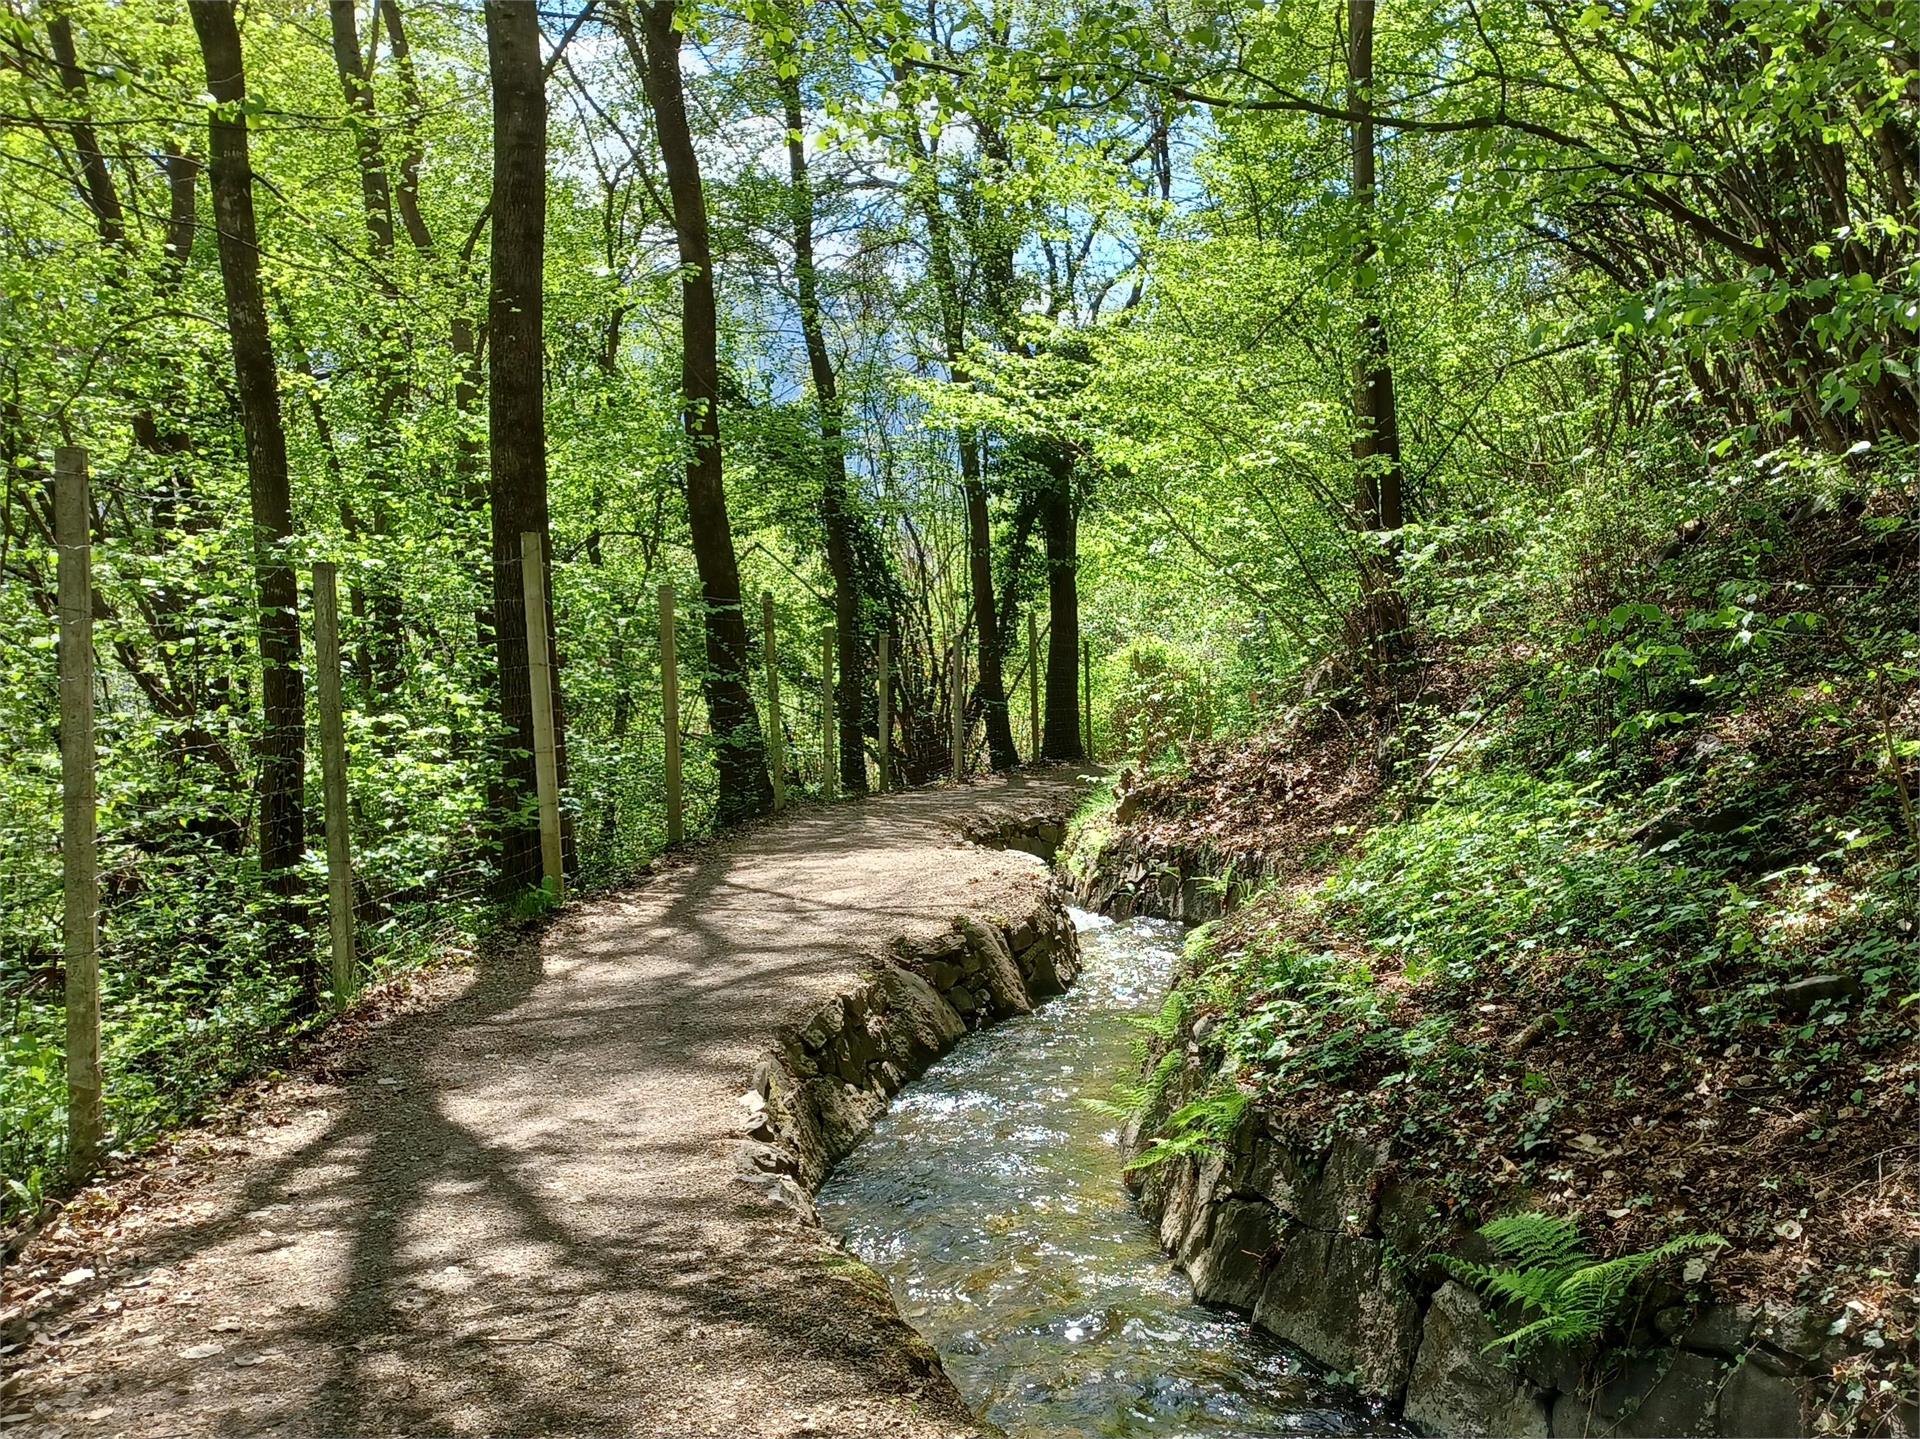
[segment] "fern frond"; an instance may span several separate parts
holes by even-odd
[[[1518,1305],[1524,1310],[1542,1309],[1550,1303],[1563,1278],[1563,1271],[1515,1269],[1511,1267],[1487,1271],[1481,1284],[1482,1291],[1495,1300]]]
[[[1571,1220],[1534,1211],[1528,1211],[1494,1219],[1479,1230],[1497,1256],[1525,1269],[1574,1270],[1592,1262],[1581,1241],[1577,1225]]]
[[[1097,1113],[1126,1122],[1140,1118],[1155,1108],[1181,1064],[1181,1054],[1169,1051],[1139,1078],[1117,1080],[1111,1088],[1111,1098],[1082,1098],[1083,1105]]]
[[[1169,992],[1160,1010],[1152,1015],[1130,1016],[1128,1022],[1164,1043],[1171,1043],[1177,1038],[1188,1013],[1188,999],[1183,989],[1175,988]]]
[[[1238,1124],[1252,1101],[1236,1088],[1228,1088],[1192,1101],[1170,1115],[1162,1130],[1126,1168],[1133,1172],[1149,1169],[1174,1158],[1214,1151]]]
[[[1168,1128],[1175,1132],[1201,1130],[1221,1138],[1238,1123],[1250,1103],[1250,1098],[1235,1087],[1191,1101],[1168,1118]]]
[[[1178,1135],[1157,1137],[1138,1155],[1125,1166],[1127,1172],[1140,1172],[1150,1169],[1175,1158],[1207,1152],[1214,1146],[1213,1137],[1200,1131],[1189,1131]]]
[[[1449,1258],[1444,1261],[1449,1272],[1493,1300],[1535,1317],[1486,1346],[1489,1351],[1506,1347],[1518,1352],[1543,1340],[1573,1344],[1595,1337],[1618,1312],[1632,1286],[1658,1264],[1691,1249],[1721,1247],[1727,1242],[1717,1235],[1686,1234],[1643,1252],[1596,1263],[1582,1244],[1574,1221],[1531,1211],[1492,1220],[1479,1231],[1499,1258],[1510,1262],[1490,1265]]]

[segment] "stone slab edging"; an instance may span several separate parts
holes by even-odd
[[[1689,1305],[1678,1291],[1656,1293],[1636,1316],[1626,1342],[1611,1348],[1548,1349],[1510,1365],[1488,1348],[1512,1327],[1447,1272],[1441,1254],[1483,1258],[1467,1230],[1439,1224],[1427,1193],[1395,1177],[1388,1149],[1338,1137],[1320,1151],[1307,1150],[1250,1113],[1218,1155],[1176,1160],[1149,1172],[1139,1197],[1166,1250],[1188,1277],[1198,1300],[1226,1306],[1390,1404],[1422,1433],[1527,1436],[1782,1436],[1807,1434],[1820,1406],[1814,1381],[1841,1353],[1824,1320],[1804,1308],[1783,1311],[1743,1304]]]
[[[1064,992],[1080,970],[1077,938],[1061,887],[1050,878],[1025,913],[1010,918],[993,912],[956,915],[946,930],[924,937],[897,936],[857,984],[835,995],[800,1021],[785,1025],[753,1068],[748,1086],[740,1096],[741,1136],[735,1146],[736,1178],[810,1228],[822,1227],[812,1198],[831,1171],[885,1111],[892,1097],[967,1035],[1007,1018],[1031,1012],[1041,1001]],[[994,818],[962,835],[982,847],[1024,851],[1050,863],[1065,833],[1059,814]],[[1001,1432],[979,1420],[980,1436]]]
[[[741,1179],[810,1224],[819,1222],[811,1198],[832,1168],[884,1112],[891,1097],[970,1032],[1034,1009],[1040,1001],[1063,992],[1078,971],[1077,940],[1060,891],[1051,884],[1027,913],[1014,919],[958,915],[949,929],[928,939],[895,941],[885,959],[855,987],[832,998],[804,1021],[787,1026],[754,1070],[749,1087],[740,1097],[744,1129],[737,1155]]]

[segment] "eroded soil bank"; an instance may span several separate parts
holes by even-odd
[[[1514,1184],[1482,1212],[1418,1177],[1404,1136],[1321,1127],[1304,1101],[1298,1114],[1264,1096],[1248,1106],[1220,1143],[1147,1169],[1139,1180],[1141,1206],[1158,1221],[1161,1244],[1190,1278],[1197,1299],[1232,1308],[1381,1399],[1423,1433],[1556,1436],[1772,1436],[1849,1432],[1920,1433],[1913,1397],[1880,1406],[1870,1427],[1854,1427],[1860,1402],[1847,1377],[1885,1344],[1878,1316],[1861,1305],[1793,1299],[1708,1278],[1713,1266],[1670,1265],[1598,1339],[1575,1347],[1547,1346],[1508,1360],[1494,1341],[1519,1326],[1520,1316],[1491,1304],[1450,1274],[1445,1257],[1485,1261],[1490,1253],[1473,1228],[1480,1218],[1529,1206],[1525,1185]],[[1230,913],[1262,883],[1303,869],[1298,850],[1276,858],[1241,852],[1226,864],[1208,844],[1156,845],[1151,826],[1120,826],[1075,883],[1077,900],[1124,914],[1155,914],[1196,923]],[[1134,1126],[1137,1149],[1182,1105],[1233,1088],[1232,1065],[1207,1040],[1222,1016],[1203,1007],[1190,1011],[1152,1059],[1172,1058],[1169,1080]],[[1354,806],[1336,801],[1332,812],[1354,818]]]

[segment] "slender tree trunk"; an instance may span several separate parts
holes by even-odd
[[[186,643],[192,621],[190,593],[183,587],[161,582],[139,608],[156,643],[153,652],[178,658],[159,666],[136,660],[136,679],[164,713],[187,720],[172,731],[169,756],[185,766],[208,761],[230,780],[241,767],[196,718],[209,691],[208,658]],[[129,266],[146,262],[125,224],[125,210],[94,126],[88,120],[89,84],[68,16],[55,11],[46,24],[62,87],[77,113],[67,126],[75,144],[80,194],[94,217],[101,245]],[[129,419],[137,445],[154,460],[162,478],[152,498],[151,523],[156,534],[173,529],[204,530],[210,519],[194,497],[194,472],[188,461],[193,442],[184,418],[190,407],[177,392],[182,378],[162,368],[163,383],[172,387],[157,406],[139,397]],[[187,260],[198,225],[197,184],[201,163],[169,141],[162,162],[167,177],[168,207],[163,254],[157,267],[156,295],[173,298],[185,280]],[[212,805],[188,823],[188,830],[236,854],[245,846],[245,823]]]
[[[1360,340],[1355,391],[1353,452],[1359,472],[1361,512],[1368,527],[1393,532],[1404,525],[1403,474],[1392,372],[1384,323],[1375,304],[1379,251],[1375,231],[1376,165],[1372,86],[1375,0],[1349,0],[1349,104],[1360,117],[1351,127],[1353,192],[1358,210],[1359,237],[1355,257],[1354,289],[1361,302]]]
[[[499,712],[506,747],[495,811],[503,888],[509,891],[536,888],[543,880],[535,802],[534,737],[520,535],[530,530],[541,535],[551,566],[543,403],[543,270],[546,192],[545,172],[547,119],[537,10],[528,0],[486,0],[485,10],[493,101],[494,156],[488,351],[490,483],[493,574],[493,639],[498,672]],[[550,578],[546,600],[551,620]]]
[[[330,33],[336,68],[348,102],[359,115],[361,123],[355,127],[354,138],[360,174],[364,217],[373,254],[382,260],[391,256],[394,246],[394,223],[390,186],[378,131],[374,128],[376,117],[374,95],[360,55],[356,16],[357,0],[329,0]]]
[[[990,518],[984,474],[984,455],[976,434],[973,473],[967,491],[970,582],[974,593],[974,623],[980,635],[979,683],[977,690],[983,712],[991,766],[996,770],[1014,767],[1020,762],[1011,727],[1003,670],[1013,626],[995,599]],[[1018,329],[1017,280],[1014,219],[989,191],[976,191],[976,221],[969,244],[981,275],[987,312],[1003,350],[1012,355],[1023,351]],[[984,116],[975,115],[975,125],[990,174],[1004,179],[1012,174],[1013,161],[1002,131]],[[1018,535],[1014,535],[1008,549],[1008,576],[1018,570]],[[963,455],[963,482],[968,479]]]
[[[125,214],[94,126],[84,118],[75,118],[69,125],[79,160],[81,188],[94,215],[98,235],[108,246],[119,247],[126,241]],[[49,40],[64,89],[69,96],[84,102],[87,90],[86,72],[79,62],[70,19],[57,11],[48,20]]]
[[[246,94],[241,47],[232,0],[191,0],[190,11],[204,60],[209,92],[218,105],[210,120],[209,175],[246,452],[259,610],[258,633],[264,716],[259,752],[260,862],[268,887],[281,900],[269,947],[279,967],[299,970],[308,1004],[317,1006],[323,977],[304,946],[298,868],[304,854],[304,702],[295,574],[287,549],[292,527],[288,454],[260,269],[247,129],[239,107]]]
[[[978,671],[975,692],[980,703],[992,769],[1001,770],[1017,766],[1019,758],[1012,736],[1003,672],[1003,655],[993,587],[990,516],[977,436],[970,429],[959,434],[962,488],[965,506],[972,622],[975,628]],[[969,384],[965,363],[965,317],[946,214],[941,205],[937,176],[926,144],[914,126],[910,141],[920,173],[918,184],[923,217],[928,229],[929,262],[940,305],[950,380],[957,385]]]
[[[406,118],[402,126],[398,178],[393,194],[405,233],[418,256],[431,261],[438,256],[437,244],[419,209],[419,167],[423,157],[418,118],[425,106],[399,0],[381,0],[379,11],[385,25]],[[450,321],[449,346],[457,364],[453,398],[457,424],[455,478],[461,495],[477,508],[485,498],[477,479],[479,450],[466,424],[481,394],[482,360],[480,339],[469,316],[456,312]],[[470,252],[458,255],[459,274],[464,274],[470,261]]]
[[[998,619],[992,560],[992,531],[977,432],[961,435],[962,482],[966,505],[968,554],[973,626],[976,632],[978,675],[975,692],[981,707],[991,769],[998,771],[1014,768],[1021,762],[1012,734],[1004,678],[1004,643]]]
[[[1049,594],[1049,630],[1046,668],[1042,757],[1050,761],[1081,761],[1085,756],[1078,704],[1079,614],[1077,587],[1077,524],[1071,460],[1064,452],[1054,451],[1048,462],[1048,485],[1042,516]]]
[[[706,664],[703,686],[715,750],[718,783],[717,814],[721,823],[733,823],[768,811],[772,799],[762,735],[749,684],[751,657],[725,493],[719,414],[719,367],[716,300],[703,187],[687,115],[679,59],[681,36],[674,24],[675,0],[638,5],[645,41],[637,47],[629,18],[621,29],[643,73],[669,187],[681,268],[684,421],[690,447],[687,469],[687,500],[691,541],[703,591]]]
[[[819,417],[822,473],[821,509],[829,573],[833,582],[838,676],[838,749],[841,786],[850,795],[867,791],[863,734],[867,692],[865,656],[860,629],[862,599],[854,566],[852,532],[855,521],[846,467],[843,415],[834,367],[826,344],[818,288],[813,239],[813,195],[806,162],[798,52],[796,46],[787,57],[793,70],[779,77],[787,139],[798,308]]]
[[[354,132],[361,182],[364,217],[382,298],[390,303],[399,297],[389,269],[396,245],[392,195],[372,88],[361,54],[355,14],[357,0],[330,0],[329,11],[333,55],[345,98],[361,119]],[[402,365],[411,347],[405,336],[389,332],[386,312],[375,309],[371,323],[364,326],[374,358],[375,420],[368,448],[374,535],[383,539],[389,532],[389,496],[395,488],[395,460],[400,448],[394,420],[404,388]],[[373,643],[365,646],[373,690],[390,697],[399,683],[404,639],[400,597],[388,579],[373,584]],[[361,614],[364,603],[355,586],[354,613]]]
[[[1354,289],[1361,311],[1353,407],[1353,452],[1358,478],[1358,509],[1362,526],[1389,536],[1381,550],[1364,555],[1361,562],[1366,636],[1384,670],[1393,668],[1408,654],[1407,614],[1397,577],[1396,536],[1404,524],[1404,475],[1387,333],[1377,305],[1379,252],[1376,234],[1377,196],[1373,84],[1374,0],[1349,0],[1349,107],[1360,117],[1351,125],[1352,181],[1359,234],[1354,263]]]

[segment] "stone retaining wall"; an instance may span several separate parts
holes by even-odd
[[[1552,1351],[1511,1366],[1486,1348],[1516,1323],[1497,1324],[1480,1297],[1449,1277],[1439,1253],[1485,1258],[1471,1233],[1440,1221],[1424,1193],[1396,1180],[1388,1153],[1339,1139],[1320,1152],[1306,1152],[1250,1114],[1219,1155],[1173,1160],[1148,1172],[1140,1203],[1201,1301],[1225,1305],[1390,1404],[1423,1433],[1534,1436],[1805,1435],[1822,1398],[1817,1379],[1845,1351],[1823,1315],[1725,1304],[1690,1305],[1678,1290],[1655,1291],[1628,1334],[1605,1350]],[[1183,1087],[1198,1094],[1205,1080]]]
[[[1268,864],[1242,859],[1234,863],[1206,850],[1165,852],[1144,848],[1122,837],[1101,852],[1091,872],[1074,885],[1076,903],[1121,920],[1139,915],[1172,919],[1193,925],[1217,919],[1238,906],[1253,889],[1276,876]]]
[[[929,940],[896,943],[887,957],[856,986],[781,1034],[779,1046],[756,1065],[749,1088],[741,1097],[744,1136],[738,1154],[742,1179],[811,1222],[816,1219],[810,1197],[832,1167],[885,1110],[890,1097],[970,1031],[1012,1015],[1029,1013],[1040,1000],[1062,992],[1079,968],[1076,936],[1061,894],[1051,883],[1029,912],[1012,920],[959,916],[949,930]]]

